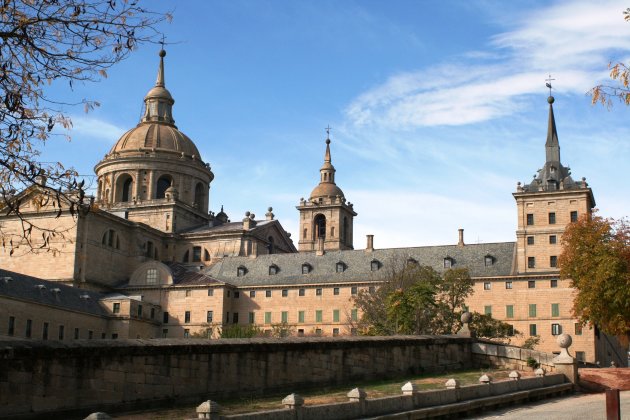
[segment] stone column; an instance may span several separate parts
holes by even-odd
[[[136,177],[134,187],[134,193],[133,191],[134,200],[139,201],[137,202],[141,201],[141,191],[142,179],[142,171],[137,169],[136,173]]]
[[[155,198],[154,193],[154,185],[155,181],[154,176],[154,170],[150,170],[149,173],[147,195],[146,200],[151,200]]]
[[[350,402],[355,402],[359,403],[359,410],[362,416],[364,416],[366,411],[365,402],[366,396],[367,396],[366,392],[362,389],[358,388],[353,388],[347,395]]]
[[[196,410],[199,419],[203,419],[220,420],[220,407],[215,401],[207,400],[198,406]]]
[[[568,349],[572,343],[572,337],[568,334],[562,334],[557,337],[557,342],[561,349],[561,353],[552,360],[556,368],[556,372],[564,374],[571,383],[577,384],[578,380],[578,370],[577,361],[568,353]]]

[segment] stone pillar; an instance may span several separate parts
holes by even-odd
[[[148,180],[147,195],[146,199],[149,200],[153,200],[155,197],[155,191],[154,193],[155,185],[155,180],[154,178],[155,174],[154,170],[150,170]]]
[[[417,389],[416,385],[410,382],[406,382],[401,388],[403,395],[413,395],[417,390]]]
[[[196,410],[199,419],[203,419],[220,420],[220,407],[215,401],[207,400],[198,406]]]
[[[143,176],[141,170],[137,170],[136,172],[133,195],[133,199],[138,202],[142,200],[141,193],[141,188]]]
[[[364,416],[366,409],[365,404],[365,400],[367,395],[365,391],[359,388],[353,388],[347,395],[350,402],[355,402],[359,403],[360,411],[361,416]]]
[[[114,202],[114,198],[115,182],[114,184],[115,178],[114,174],[113,172],[109,174],[110,180],[110,184],[109,195],[107,199],[110,204]]]
[[[470,337],[474,338],[475,337],[475,333],[469,327],[469,323],[470,323],[472,319],[472,315],[470,312],[466,311],[466,312],[462,313],[461,317],[462,327],[457,333],[457,335],[466,337]]]
[[[293,418],[297,420],[302,420],[302,410],[304,403],[303,398],[297,394],[293,393],[282,399],[282,403],[286,409],[295,410],[295,414],[294,414]]]
[[[577,361],[568,353],[568,349],[572,343],[572,337],[568,334],[562,334],[557,337],[557,342],[561,349],[561,353],[552,360],[556,368],[556,372],[564,374],[571,383],[577,384],[578,380],[578,368]]]
[[[101,412],[95,412],[86,417],[84,420],[110,420],[112,419],[107,413]]]

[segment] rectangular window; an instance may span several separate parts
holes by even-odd
[[[58,329],[58,336],[59,340],[64,340],[64,336],[65,328],[63,325],[60,325]]]
[[[576,336],[578,335],[582,335],[583,331],[583,327],[581,323],[575,323],[574,326],[574,331]]]
[[[550,235],[549,238],[549,244],[552,244],[553,245],[557,243],[557,236],[555,235]]]
[[[235,291],[234,293],[234,297],[235,299],[239,299],[240,297],[240,293],[239,291]]]
[[[304,323],[305,321],[305,311],[298,311],[298,323]]]
[[[550,288],[557,288],[558,286],[558,281],[557,279],[553,279],[551,280],[550,281]]]
[[[537,308],[536,304],[529,304],[529,317],[536,317],[537,315]]]
[[[185,296],[187,297],[191,297],[192,293],[192,290],[188,289],[186,290],[185,291]]]
[[[118,339],[118,333],[112,333],[111,338],[114,339]]]
[[[528,236],[527,239],[527,245],[534,245],[535,241],[534,243],[534,236]]]
[[[233,315],[233,324],[237,324],[239,321],[239,314],[238,312],[234,312]]]
[[[113,303],[113,307],[112,310],[114,314],[116,314],[120,313],[120,303]]]
[[[155,308],[151,308],[150,313],[150,318],[153,319],[155,318]]]
[[[305,290],[304,288],[300,288],[299,291],[298,295],[301,296],[305,296]]]
[[[80,332],[79,328],[75,328],[74,331],[74,340],[79,339]]]
[[[358,291],[358,290],[357,286],[352,286],[351,289],[351,294],[353,295],[357,295]]]
[[[229,298],[231,295],[231,291],[229,290],[227,290],[227,297]]]
[[[339,336],[339,328],[333,328],[333,335],[334,337]]]
[[[560,316],[559,311],[559,304],[557,303],[552,303],[551,306],[551,316],[554,317],[558,317]]]
[[[335,295],[339,295],[339,291],[340,291],[339,287],[335,287],[333,290],[333,294]]]
[[[489,282],[484,282],[484,290],[491,290],[491,283]]]
[[[271,312],[265,312],[265,324],[271,324],[271,320],[272,318],[271,316]]]
[[[570,214],[570,221],[574,223],[575,222],[577,222],[578,218],[578,212],[576,211],[571,211]]]
[[[201,260],[201,247],[197,246],[195,247],[193,247],[192,260],[194,262],[200,262]]]
[[[321,336],[322,334],[322,330],[321,328],[317,328],[315,329],[315,333],[317,336]]]
[[[557,256],[550,256],[550,267],[554,268],[557,267]]]
[[[266,290],[265,293],[265,297],[268,298],[272,297],[272,291],[270,290]]]
[[[322,288],[316,288],[316,296],[322,296]]]
[[[249,324],[255,324],[255,312],[249,312],[248,316],[248,320]]]
[[[186,323],[190,323],[191,317],[191,312],[189,311],[185,311],[185,318],[184,322]]]
[[[333,310],[333,322],[339,322],[340,316],[340,311],[338,309],[334,309],[336,310]]]
[[[93,339],[93,330],[88,330],[88,339]]]
[[[251,298],[255,298],[256,294],[256,291],[253,290],[249,292],[250,299]]]
[[[576,358],[577,360],[581,362],[585,362],[585,352],[583,351],[577,351],[575,352]]]
[[[188,329],[184,329],[184,338],[189,338],[190,336],[190,330]]]
[[[137,310],[137,317],[142,317],[143,308],[142,305],[138,305]]]
[[[169,322],[169,312],[163,312],[163,323],[166,324]]]
[[[529,335],[532,336],[536,336],[537,334],[537,328],[536,324],[529,324]]]
[[[560,324],[555,324],[555,323],[551,325],[551,334],[555,336],[561,334],[561,331],[562,329]]]
[[[288,291],[287,289],[283,289],[281,293],[282,293],[282,297],[288,297]]]
[[[48,322],[44,322],[43,324],[42,335],[42,340],[48,340],[48,334],[49,324]]]
[[[358,321],[358,309],[355,308],[351,310],[351,320],[354,321]]]
[[[536,287],[536,283],[535,280],[529,280],[528,283],[528,288],[532,289]]]
[[[375,292],[375,286],[369,286],[368,291],[369,289],[369,293],[371,293],[371,294]]]
[[[526,221],[527,225],[534,225],[534,215],[530,213],[526,215]]]
[[[316,310],[316,322],[322,322],[322,310]]]
[[[9,319],[8,330],[8,334],[9,336],[13,336],[14,335],[15,327],[15,318],[14,316],[10,316]]]
[[[286,311],[282,311],[281,314],[281,322],[284,323],[288,323],[288,312]]]
[[[514,309],[513,305],[506,305],[506,318],[513,318],[514,316]]]
[[[163,329],[162,332],[162,338],[167,338],[168,334],[168,329]]]
[[[214,290],[212,289],[208,289],[207,294],[209,296],[213,296],[214,292]]]
[[[25,334],[26,338],[31,338],[32,334],[32,320],[28,319],[27,318],[26,325]]]
[[[492,315],[492,307],[491,305],[487,305],[485,306],[484,307],[484,314],[487,315]]]
[[[548,218],[549,224],[556,224],[556,216],[555,212],[549,212],[548,214]]]
[[[511,289],[513,288],[513,284],[512,281],[506,281],[505,284],[505,289]]]
[[[528,257],[528,262],[527,260],[528,266],[528,268],[535,268],[535,257]]]
[[[101,339],[106,339],[106,334],[107,333],[103,332],[101,334]]]

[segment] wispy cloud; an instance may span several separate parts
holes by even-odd
[[[112,143],[118,140],[127,130],[104,120],[95,117],[79,116],[76,115],[71,117],[73,125],[72,128],[66,133],[74,139],[85,139],[87,140],[96,139]]]
[[[391,130],[408,130],[416,127],[462,125],[481,122],[511,114],[520,109],[519,99],[529,94],[540,93],[543,76],[551,70],[562,80],[557,83],[563,93],[584,93],[607,73],[603,69],[611,56],[627,55],[630,51],[630,30],[621,13],[623,9],[618,2],[595,2],[565,3],[525,14],[513,24],[516,29],[496,35],[488,41],[488,51],[476,50],[465,54],[455,62],[443,63],[427,69],[392,76],[383,84],[367,91],[355,99],[345,110],[347,121],[353,128],[380,127]]]

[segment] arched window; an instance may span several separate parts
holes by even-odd
[[[268,244],[267,246],[269,255],[274,253],[274,241],[273,237],[269,236],[268,239]]]
[[[239,266],[237,269],[237,276],[240,277],[241,277],[246,275],[247,271],[246,267],[242,266]]]
[[[169,175],[164,175],[159,178],[157,182],[156,199],[161,199],[165,198],[165,193],[167,189],[171,186],[172,181],[172,177]]]
[[[334,238],[335,236],[335,227],[333,227],[335,226],[331,227],[331,237]]]
[[[126,202],[131,201],[131,192],[132,180],[133,179],[129,178],[124,181],[122,188],[122,195],[121,200],[122,202]]]
[[[370,265],[371,271],[377,271],[380,269],[381,265],[379,261],[377,260],[372,260]]]
[[[145,248],[145,256],[149,258],[153,258],[154,256],[154,245],[152,241],[147,241]]]
[[[315,218],[314,220],[315,228],[316,239],[320,237],[325,238],[326,236],[326,219],[324,215],[320,214],[318,214]]]
[[[201,182],[197,183],[195,187],[194,202],[193,204],[195,208],[200,209],[204,208],[203,207],[204,195],[204,188],[203,184]]]
[[[132,187],[133,181],[132,177],[128,174],[122,174],[117,178],[114,191],[115,191],[115,197],[114,201],[123,202],[127,202],[131,201],[132,197]]]
[[[115,231],[111,229],[108,229],[104,234],[102,238],[102,244],[111,248],[120,249],[120,241]]]
[[[454,264],[454,260],[452,257],[448,256],[443,259],[443,264],[444,268],[451,268]]]
[[[311,272],[312,268],[313,267],[310,264],[306,263],[303,264],[302,265],[302,274],[307,274]]]
[[[210,261],[211,259],[210,255],[208,251],[209,250],[204,249],[204,261]]]
[[[279,269],[277,265],[273,264],[269,266],[269,275],[276,275],[278,273]]]
[[[186,263],[189,262],[189,251],[187,250],[184,255],[182,261],[182,262]]]

